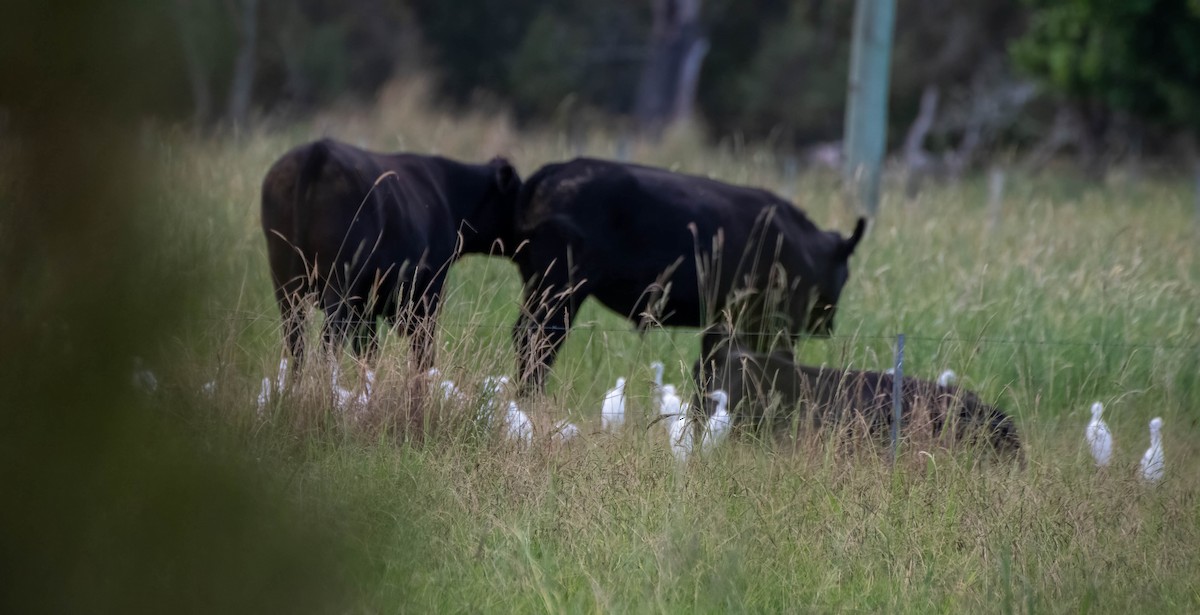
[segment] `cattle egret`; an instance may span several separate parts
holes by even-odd
[[[509,378],[506,376],[489,376],[484,379],[483,384],[484,389],[497,396],[509,382]]]
[[[507,376],[489,376],[484,379],[483,384],[483,394],[486,398],[486,407],[493,410],[496,406],[496,401],[503,391],[504,387],[508,384],[509,380]]]
[[[1164,477],[1164,451],[1163,451],[1161,430],[1163,423],[1161,418],[1156,417],[1149,422],[1151,445],[1144,454],[1141,461],[1141,476],[1145,482],[1156,483]]]
[[[140,357],[134,357],[134,372],[132,377],[132,381],[135,387],[139,388],[146,393],[151,394],[156,393],[158,386],[158,382],[156,377],[153,372],[144,366],[143,361]]]
[[[693,450],[694,434],[690,418],[690,406],[685,403],[679,406],[679,411],[677,415],[669,419],[670,446],[673,454],[681,462],[686,460]]]
[[[616,379],[616,386],[607,392],[603,402],[601,415],[602,429],[607,430],[614,430],[622,427],[625,419],[625,386],[626,380],[623,376]]]
[[[340,375],[340,366],[335,363],[332,367],[330,385],[333,393],[335,405],[340,411],[347,411],[356,399],[352,392],[344,388],[339,385]]]
[[[681,401],[677,394],[673,385],[663,385],[663,401],[660,407],[660,413],[664,416],[664,420],[668,434],[668,439],[672,452],[678,460],[684,461],[692,451],[694,435],[689,418],[689,405]]]
[[[728,401],[728,394],[723,390],[718,389],[708,395],[716,402],[716,409],[708,421],[701,441],[701,450],[706,452],[711,450],[728,436],[733,421],[727,409]]]
[[[678,396],[674,385],[668,384],[662,387],[659,403],[659,413],[663,415],[669,415],[677,413],[682,402]]]
[[[276,392],[281,394],[282,393],[286,383],[286,379],[288,368],[288,358],[282,358],[280,362],[276,382]]]
[[[940,374],[937,380],[937,384],[941,387],[945,388],[955,384],[957,377],[956,373],[953,370],[947,369]]]
[[[361,410],[368,405],[372,394],[376,376],[375,371],[370,369],[365,369],[362,385],[362,390],[356,395],[350,390],[344,388],[339,385],[340,371],[339,365],[335,364],[331,372],[331,388],[333,392],[336,406],[340,411]]]
[[[505,418],[506,437],[511,440],[514,440],[522,444],[528,444],[532,441],[533,431],[533,424],[529,417],[520,410],[515,401],[510,401]]]
[[[1085,437],[1097,467],[1105,467],[1110,463],[1113,452],[1113,438],[1108,427],[1101,417],[1104,408],[1100,402],[1095,402],[1091,407],[1092,418],[1085,430]]]
[[[464,396],[455,384],[455,383],[449,380],[444,380],[439,385],[442,391],[443,399],[446,401],[456,400],[461,401]]]
[[[375,382],[376,374],[374,370],[368,368],[365,371],[363,383],[363,389],[360,393],[357,401],[360,406],[365,408],[368,404],[372,395]]]
[[[442,392],[442,397],[444,401],[450,401],[465,402],[465,396],[452,380],[447,379],[443,379],[438,385]],[[436,380],[440,377],[441,373],[437,368],[430,368],[426,374],[431,380]],[[485,388],[499,391],[499,387],[495,386],[490,379],[485,381]],[[503,377],[504,382],[507,382],[507,378]],[[499,381],[501,378],[492,377]]]
[[[357,399],[351,391],[337,386],[334,390],[335,400],[336,407],[343,412],[351,410]]]
[[[663,392],[663,386],[664,364],[658,360],[650,364],[651,369],[654,371],[654,394],[656,399],[660,405]]]
[[[264,377],[262,382],[258,399],[258,411],[261,415],[273,394],[282,394],[285,387],[288,364],[288,358],[283,358],[280,362],[277,378],[273,381],[268,377]]]
[[[257,401],[257,408],[260,415],[264,412],[267,405],[270,401],[273,384],[272,380],[268,377],[263,377]]]
[[[564,419],[555,425],[555,431],[552,437],[556,440],[562,442],[567,442],[581,435],[581,430],[575,425]]]

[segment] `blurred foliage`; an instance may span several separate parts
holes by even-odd
[[[1200,129],[1200,3],[1195,0],[1074,0],[1070,2],[1047,0],[1026,0],[1032,10],[1028,30],[1012,45],[1012,55],[1017,65],[1069,99],[1113,110],[1125,111],[1143,119]]]
[[[349,553],[331,522],[334,504],[290,489],[278,455],[241,446],[235,431],[212,421],[212,404],[199,403],[191,393],[162,386],[140,391],[131,381],[139,365],[162,366],[164,343],[194,312],[206,275],[163,266],[162,210],[154,210],[159,160],[147,153],[143,114],[166,114],[173,106],[171,57],[148,51],[170,48],[171,17],[165,4],[151,0],[111,2],[24,3],[10,8],[0,26],[0,149],[5,165],[0,168],[0,291],[4,338],[0,346],[0,494],[0,611],[8,613],[199,613],[328,612],[347,598],[343,556]],[[182,258],[203,262],[199,250]]]
[[[511,109],[519,123],[574,127],[597,123],[624,125],[633,110],[651,31],[651,1],[588,2],[581,0],[467,0],[451,3],[434,0],[261,0],[258,12],[257,66],[253,93],[256,108],[263,113],[303,112],[343,99],[372,99],[389,78],[419,74],[433,76],[440,102],[462,108],[486,102]],[[890,144],[899,145],[917,112],[922,92],[932,86],[941,94],[938,118],[926,142],[931,152],[956,148],[968,131],[983,129],[984,147],[1027,144],[1048,134],[1055,100],[1029,94],[1029,76],[1066,98],[1103,110],[1116,110],[1170,126],[1200,123],[1200,20],[1197,0],[1025,1],[898,0],[890,107]],[[698,86],[696,108],[711,138],[738,135],[791,148],[841,137],[853,2],[828,0],[703,0],[700,26],[710,44]],[[185,41],[195,41],[197,64],[190,79],[194,90],[197,74],[211,87],[209,105],[187,100],[189,71],[181,69],[172,76],[174,109],[180,117],[190,107],[216,110],[202,121],[219,121],[240,41],[230,3],[173,0],[181,42],[163,50],[180,68],[186,65]]]

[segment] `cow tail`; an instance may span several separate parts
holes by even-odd
[[[309,226],[308,209],[311,201],[310,194],[313,185],[319,180],[324,166],[329,157],[329,145],[323,140],[315,142],[309,147],[296,180],[292,236],[298,247],[307,244],[307,234]]]

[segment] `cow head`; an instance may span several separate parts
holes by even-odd
[[[481,201],[469,221],[473,231],[473,237],[467,240],[465,251],[487,253],[513,250],[513,222],[517,198],[521,187],[522,181],[514,166],[507,160],[501,157],[496,157],[482,167],[486,174],[487,186]]]
[[[827,336],[832,333],[838,300],[849,276],[849,259],[865,233],[867,222],[866,218],[860,217],[851,236],[844,238],[836,232],[829,232],[823,266],[818,268],[818,274],[813,303],[806,328],[813,335]]]

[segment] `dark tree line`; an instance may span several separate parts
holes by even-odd
[[[697,116],[714,137],[737,134],[794,148],[841,138],[853,2],[845,0],[433,0],[172,0],[179,45],[181,90],[189,93],[191,113],[199,124],[245,122],[252,109],[267,113],[301,113],[345,96],[367,99],[388,79],[411,72],[435,76],[438,95],[448,104],[468,106],[482,99],[503,102],[524,123],[566,125],[596,121],[629,127],[652,137],[673,121]],[[1178,134],[1195,135],[1200,114],[1200,6],[1195,0],[1028,0],[1019,4],[1001,0],[898,0],[891,97],[890,143],[912,164],[953,172],[971,165],[981,153],[1001,143],[1048,155],[1070,148],[1093,160],[1103,152],[1136,152],[1170,143]]]

